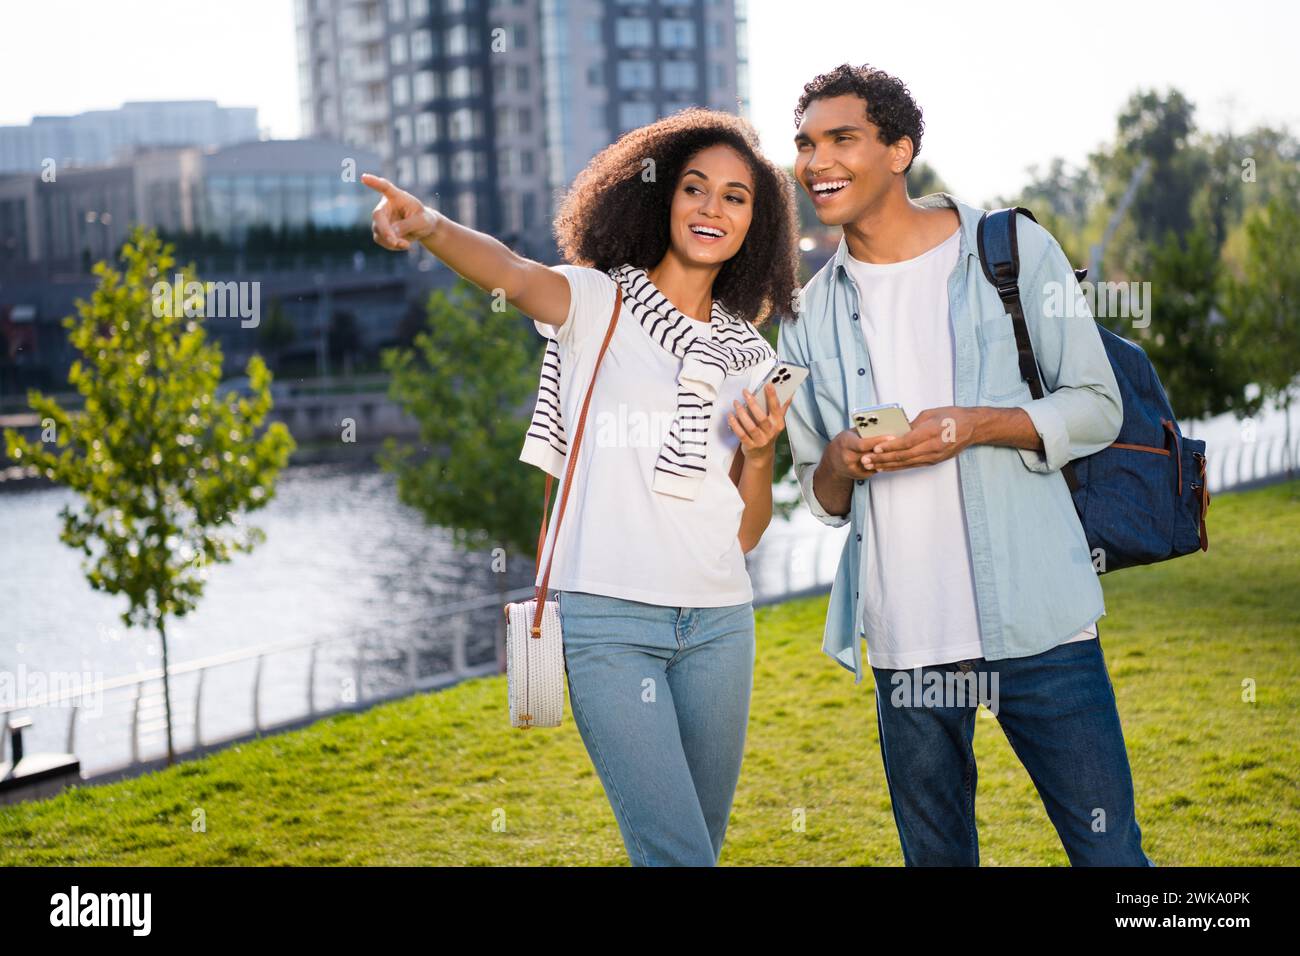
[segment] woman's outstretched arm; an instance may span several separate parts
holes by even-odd
[[[490,293],[499,290],[510,303],[532,318],[549,325],[560,326],[565,322],[570,306],[570,286],[563,275],[542,264],[518,255],[492,236],[463,226],[381,177],[366,172],[361,178],[362,183],[383,196],[372,214],[372,232],[375,242],[386,249],[397,251],[409,249],[411,241],[417,241],[461,276]]]

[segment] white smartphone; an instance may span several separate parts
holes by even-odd
[[[895,403],[890,403],[854,410],[851,415],[852,424],[862,438],[870,438],[888,436],[900,437],[910,431],[910,423],[901,406]]]
[[[766,396],[766,386],[769,382],[775,386],[778,399],[778,407],[782,407],[793,395],[810,372],[807,368],[787,363],[778,362],[764,382],[755,393],[756,399],[766,414],[768,412]]]

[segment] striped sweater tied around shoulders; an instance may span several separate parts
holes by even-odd
[[[709,325],[681,314],[653,283],[643,269],[626,264],[607,271],[620,291],[624,311],[631,314],[651,340],[683,361],[677,379],[677,405],[674,419],[655,463],[652,487],[655,492],[693,500],[705,475],[714,399],[726,376],[738,374],[775,356],[775,351],[750,322],[732,315],[715,299]],[[559,343],[552,337],[547,344],[541,371],[538,396],[520,460],[534,465],[556,477],[563,477],[568,449],[568,438],[561,405],[563,375]]]

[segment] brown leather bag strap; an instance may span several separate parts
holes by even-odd
[[[608,328],[594,367],[579,419],[577,430],[570,445],[563,493],[560,498],[555,526],[555,541],[558,546],[560,529],[572,483],[572,479],[581,443],[596,376],[611,339],[621,310],[622,290],[616,286],[614,308]],[[541,619],[548,593],[549,578],[555,550],[553,545],[541,584],[537,586],[536,610],[531,630],[532,638],[539,638],[541,634]],[[542,521],[535,564],[539,566],[543,547],[547,534],[547,511],[549,507],[553,477],[548,471],[547,476]]]

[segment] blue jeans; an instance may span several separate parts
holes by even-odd
[[[1099,639],[1061,644],[1035,656],[989,661],[982,658],[901,671],[874,668],[880,745],[894,814],[907,866],[977,866],[979,861],[974,805],[977,773],[972,744],[978,701],[949,695],[937,701],[914,693],[927,674],[972,676],[993,701],[994,712],[1012,747],[1034,783],[1072,865],[1109,866],[1154,866],[1141,849],[1141,833],[1135,817],[1133,783],[1115,700]]]
[[[731,606],[699,608],[663,606],[570,590],[558,594],[569,695],[575,722],[608,798],[632,865],[714,866],[719,858],[742,762],[755,658],[755,626],[752,602]]]

